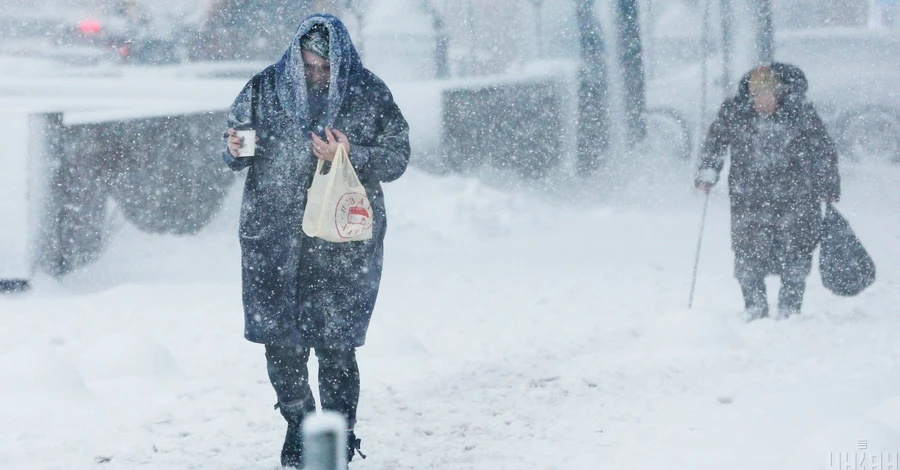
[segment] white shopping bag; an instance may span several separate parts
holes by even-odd
[[[372,239],[374,215],[364,188],[358,178],[343,147],[338,145],[338,150],[327,174],[322,174],[324,161],[319,159],[313,180],[307,192],[307,200],[302,223],[302,230],[307,236],[320,238],[330,242],[348,242]]]

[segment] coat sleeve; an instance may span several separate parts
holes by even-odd
[[[814,187],[818,196],[828,199],[836,200],[840,198],[841,190],[840,179],[838,167],[838,156],[835,143],[828,133],[824,123],[812,105],[808,103],[804,106],[805,112],[807,138],[811,148],[814,182]]]
[[[251,123],[252,90],[254,81],[258,78],[254,76],[244,87],[235,99],[229,110],[227,117],[227,128],[238,128],[242,126],[249,126]],[[251,165],[252,158],[234,158],[227,149],[227,134],[223,132],[223,150],[222,157],[224,161],[232,170],[239,171]]]
[[[724,159],[731,141],[733,114],[733,107],[732,102],[728,101],[721,106],[716,118],[710,127],[701,148],[700,162],[694,183],[703,183],[714,184],[718,182],[720,173],[724,165]]]
[[[375,99],[382,103],[377,122],[378,130],[374,145],[355,145],[351,142],[350,160],[361,179],[389,182],[397,179],[405,172],[410,158],[409,127],[399,108],[394,101],[392,95],[386,86],[382,85],[382,90]]]

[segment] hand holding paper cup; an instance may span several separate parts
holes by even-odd
[[[251,157],[255,155],[255,146],[257,139],[255,130],[249,129],[242,129],[240,130],[230,129],[227,131],[228,147],[229,151],[233,157],[237,158],[242,157]]]
[[[239,157],[250,157],[255,155],[256,131],[252,129],[248,129],[246,130],[237,130],[236,133],[237,137],[241,139],[241,146],[239,149]]]

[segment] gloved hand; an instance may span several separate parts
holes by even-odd
[[[699,170],[695,179],[695,187],[701,191],[708,193],[717,182],[718,178],[718,174],[714,169],[709,168]]]

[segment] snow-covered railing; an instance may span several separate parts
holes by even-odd
[[[244,81],[173,79],[145,79],[131,83],[120,79],[22,80],[0,79],[0,138],[5,145],[0,174],[0,195],[5,204],[0,205],[0,289],[11,284],[2,280],[28,280],[38,271],[60,276],[98,257],[106,240],[106,210],[113,205],[141,230],[158,233],[193,233],[200,229],[216,211],[235,176],[220,163],[221,133],[225,124],[225,111]]]

